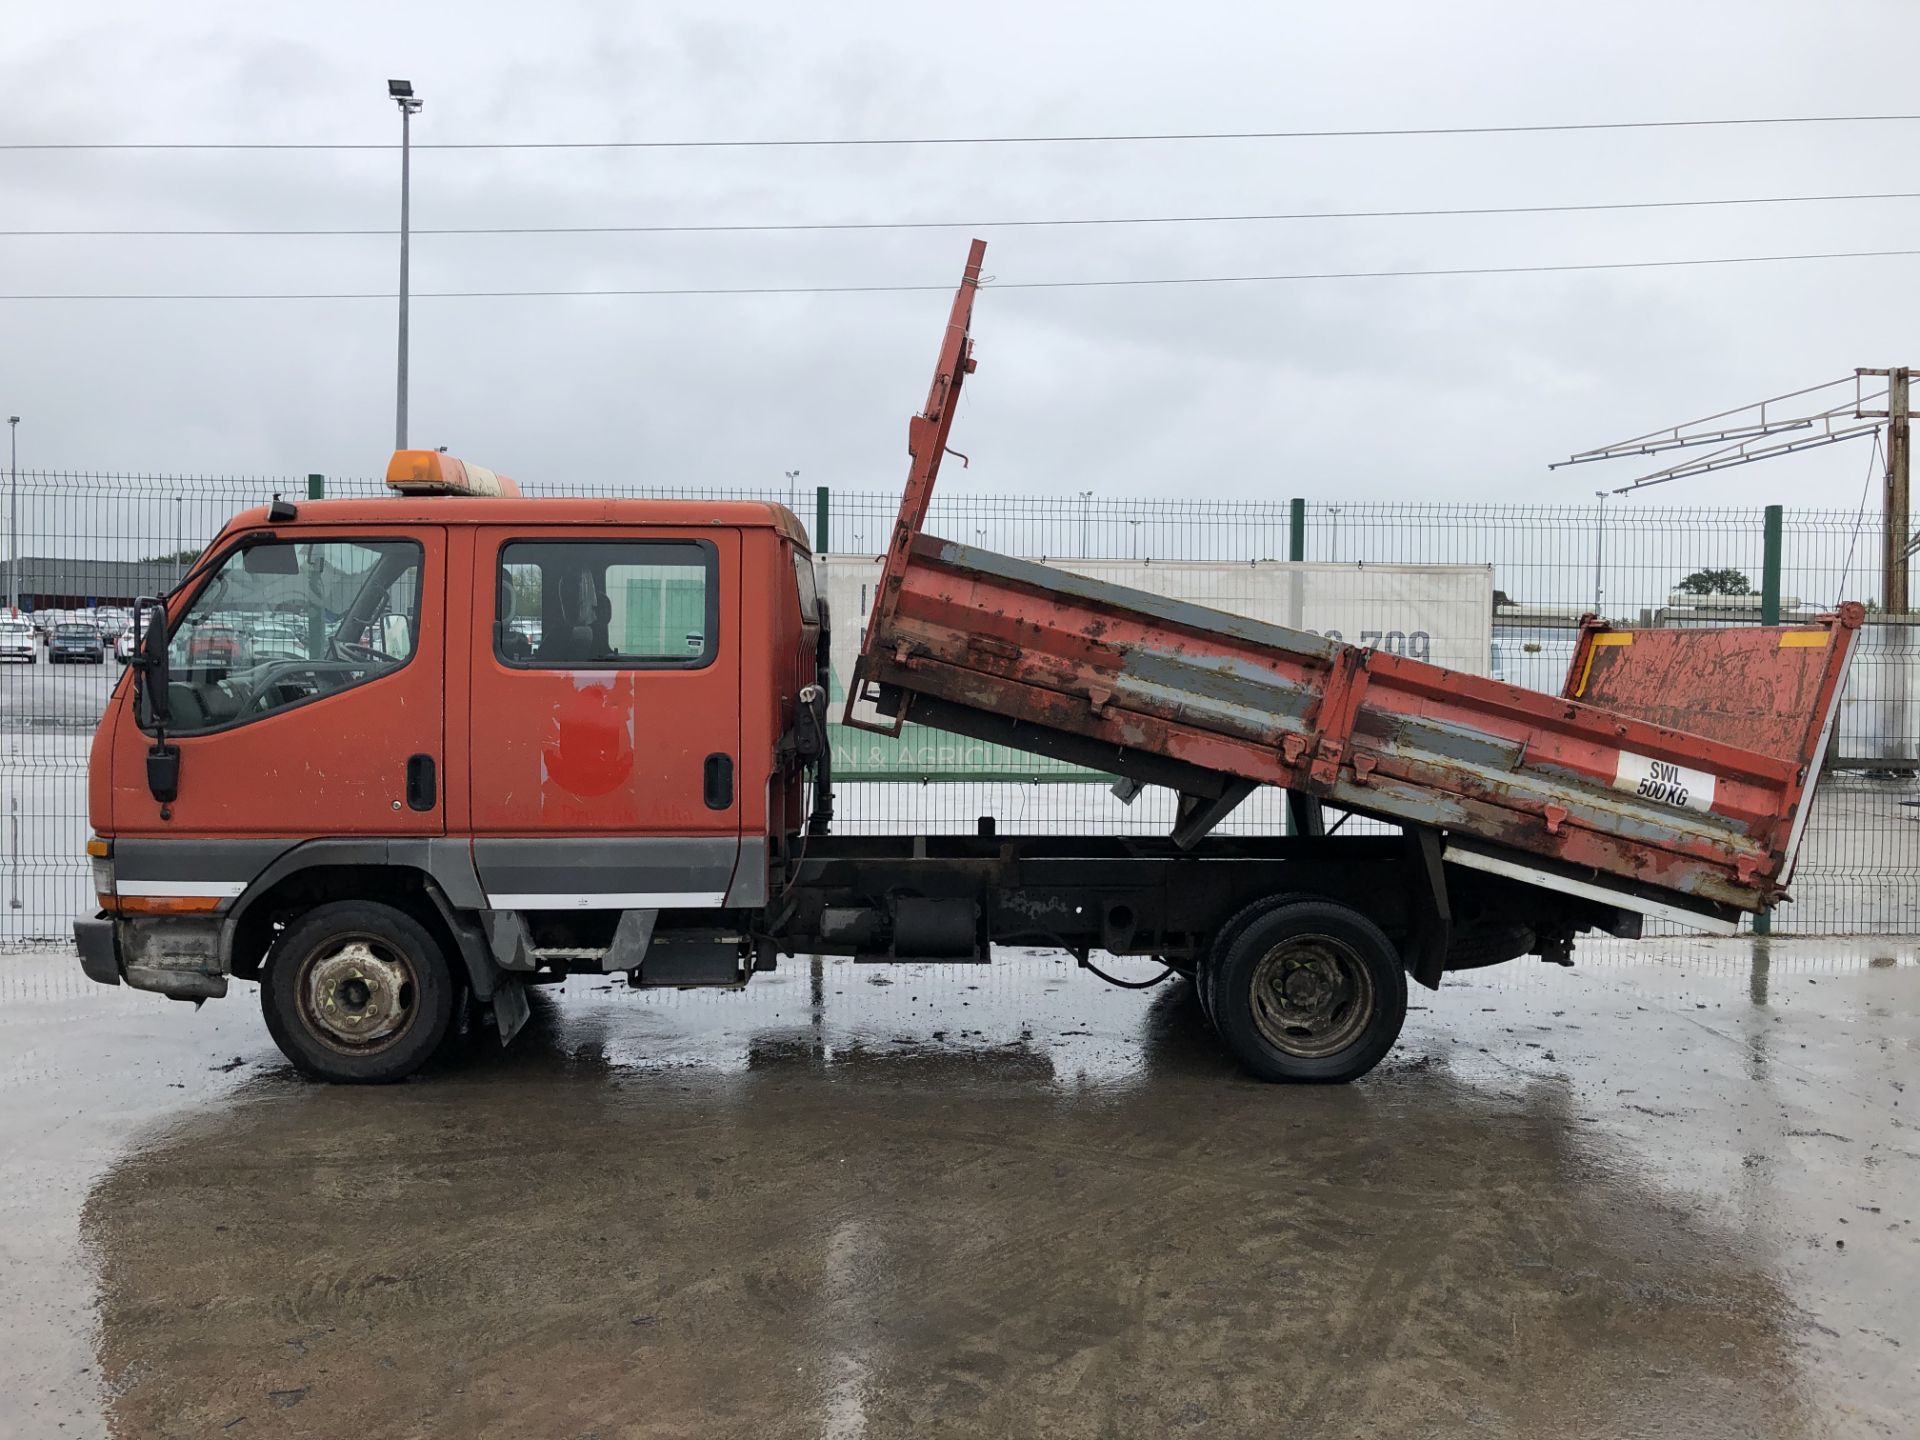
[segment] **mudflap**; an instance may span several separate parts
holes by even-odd
[[[497,981],[490,1003],[502,1045],[509,1043],[530,1018],[530,1007],[524,984],[518,976],[503,976]]]
[[[1403,958],[1414,981],[1430,989],[1439,988],[1453,936],[1453,918],[1442,856],[1444,851],[1438,834],[1425,828],[1406,831],[1409,899],[1411,924]]]

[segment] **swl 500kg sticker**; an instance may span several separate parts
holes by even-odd
[[[1619,756],[1613,787],[1662,804],[1698,812],[1709,811],[1715,793],[1716,778],[1713,774],[1623,751]]]

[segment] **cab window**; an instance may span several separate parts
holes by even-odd
[[[812,558],[796,548],[794,555],[794,563],[801,616],[804,624],[815,625],[819,623],[819,608],[816,574]]]
[[[501,550],[494,631],[496,656],[508,665],[535,668],[699,668],[711,662],[717,648],[717,551],[709,541],[509,541]]]
[[[175,732],[188,733],[239,723],[377,679],[407,662],[417,645],[423,552],[415,541],[382,539],[320,542],[270,541],[244,546],[228,555],[173,626],[168,643],[169,699]]]

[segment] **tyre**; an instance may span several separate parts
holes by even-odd
[[[1196,992],[1203,1012],[1210,1024],[1214,1023],[1213,979],[1228,949],[1253,920],[1272,909],[1313,898],[1305,895],[1285,894],[1265,897],[1249,903],[1234,913],[1219,927],[1201,959],[1195,977]]]
[[[1252,1075],[1271,1081],[1342,1083],[1366,1074],[1392,1048],[1404,1021],[1407,1003],[1405,970],[1393,943],[1371,920],[1347,906],[1326,900],[1297,900],[1265,910],[1250,919],[1211,962],[1210,1011],[1216,1030],[1232,1054]]]
[[[274,1041],[299,1071],[312,1077],[343,1083],[384,1083],[404,1079],[436,1052],[451,1024],[457,993],[446,956],[433,936],[406,912],[378,902],[342,901],[321,905],[300,918],[280,937],[269,958],[260,992],[264,1018]]]

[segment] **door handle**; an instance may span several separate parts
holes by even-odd
[[[411,809],[424,812],[433,810],[437,802],[436,768],[432,757],[425,754],[416,754],[408,758],[406,770],[406,800]]]
[[[705,758],[703,774],[703,793],[706,807],[717,811],[729,809],[733,802],[733,763],[730,756],[724,753],[714,753]]]

